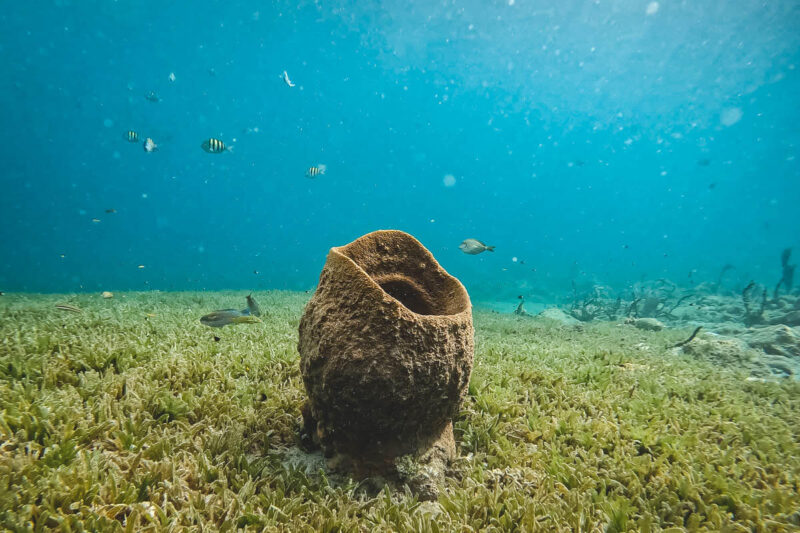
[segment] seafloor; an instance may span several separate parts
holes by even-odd
[[[369,491],[370,483],[358,483],[324,471],[322,458],[298,449],[304,393],[296,347],[298,322],[309,293],[256,292],[264,322],[211,329],[199,324],[198,317],[214,309],[244,306],[244,292],[191,293],[117,293],[111,300],[95,295],[3,295],[0,300],[0,526],[9,530],[224,531],[245,528],[255,531],[800,531],[800,383],[793,379],[754,374],[751,364],[697,348],[716,339],[704,331],[684,349],[670,348],[693,332],[690,326],[648,331],[629,320],[580,322],[475,310],[476,350],[470,393],[455,426],[460,458],[454,462],[437,501],[421,503],[404,490]],[[54,305],[68,302],[83,312],[61,311]]]

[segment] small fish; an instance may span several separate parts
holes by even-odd
[[[113,293],[108,291],[103,291],[101,294],[102,298],[106,299],[110,299],[114,297]]]
[[[149,92],[145,94],[145,98],[149,101],[155,103],[160,101],[161,100],[158,94],[154,91],[149,91]]]
[[[218,154],[227,151],[232,151],[234,147],[230,146],[226,146],[224,142],[218,139],[214,138],[209,138],[201,144],[201,148],[208,153]]]
[[[158,150],[158,146],[153,140],[153,139],[148,137],[143,143],[143,147],[144,151],[149,152],[147,153],[153,152]]]
[[[117,212],[117,210],[113,208],[109,208],[105,210],[105,213],[109,214],[113,214]]]
[[[257,317],[236,309],[225,309],[223,310],[214,311],[200,318],[200,322],[204,325],[211,327],[222,327],[233,324],[252,323],[258,323],[262,321]]]
[[[257,317],[261,317],[261,311],[259,306],[251,294],[246,297],[247,307],[250,315]]]
[[[97,218],[93,218],[92,221],[94,223],[100,223],[101,221],[101,220]]]
[[[286,70],[284,70],[282,76],[282,78],[286,85],[290,87],[294,87],[295,85],[290,79],[288,74]]]
[[[306,172],[305,177],[314,179],[318,176],[324,175],[326,171],[326,165],[322,164],[317,164],[319,165],[309,167]]]
[[[493,252],[496,246],[488,246],[478,240],[469,238],[465,240],[459,245],[459,249],[465,254],[474,255],[479,254],[485,251]]]
[[[712,190],[716,187],[716,183],[713,183],[709,184],[708,188],[710,189],[708,190]]]
[[[138,269],[144,269],[145,267],[145,265],[140,265],[142,264],[138,265]]]
[[[62,303],[63,304],[57,304],[56,303],[55,308],[63,311],[67,311],[77,313],[81,313],[82,311],[81,309],[76,306],[70,304],[66,304]]]
[[[169,81],[171,82],[175,82],[176,78],[176,77],[174,73],[175,72],[171,72],[168,77]]]
[[[138,142],[139,140],[139,133],[133,130],[128,130],[123,136],[123,138],[129,142],[134,143]]]

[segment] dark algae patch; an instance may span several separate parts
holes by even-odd
[[[688,337],[692,330],[645,331],[614,322],[597,321],[568,327],[526,316],[475,311],[475,362],[468,395],[455,426],[457,452],[437,501],[421,503],[404,489],[374,488],[376,483],[350,481],[325,470],[322,458],[299,450],[304,396],[297,351],[297,328],[308,293],[266,292],[254,294],[266,315],[262,323],[231,326],[211,335],[197,319],[208,309],[226,308],[244,299],[246,292],[188,293],[116,293],[112,301],[96,295],[4,295],[0,303],[0,528],[16,531],[160,531],[164,530],[257,531],[792,531],[800,529],[800,384],[794,380],[752,381],[747,370],[687,355],[669,348]],[[54,306],[66,300],[84,311],[67,314]]]

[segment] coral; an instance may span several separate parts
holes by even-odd
[[[767,354],[791,357],[800,358],[800,329],[794,328],[783,325],[773,325],[756,328],[741,336],[751,347],[757,348],[762,350]]]
[[[782,253],[781,258],[782,276],[776,285],[773,295],[773,299],[778,299],[779,288],[783,285],[787,293],[792,291],[793,285],[793,278],[796,265],[790,265],[789,262],[791,254],[791,248],[785,248]]]
[[[691,342],[680,346],[680,350],[685,354],[710,360],[724,367],[744,367],[760,359],[758,352],[748,346],[746,342],[740,339],[720,336],[710,336],[701,338],[696,338]]]
[[[653,331],[659,331],[665,328],[663,323],[658,320],[654,318],[629,318],[625,320],[625,324],[629,324],[639,329]]]
[[[548,308],[536,315],[536,317],[557,323],[558,325],[567,326],[575,326],[581,323],[579,320],[569,315],[560,309],[554,308]]]
[[[757,285],[753,280],[742,290],[742,298],[745,311],[744,318],[745,325],[750,326],[764,322],[764,312],[767,300],[766,297],[766,289]],[[758,297],[760,302],[756,303],[753,302],[753,297]],[[761,293],[759,298],[758,294],[759,289]]]

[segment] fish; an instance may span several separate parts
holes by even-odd
[[[93,223],[100,223],[102,219],[94,218],[92,220]]]
[[[175,72],[171,72],[168,77],[168,78],[170,82],[174,82],[176,81],[176,77],[174,73]]]
[[[202,143],[201,147],[205,152],[210,153],[218,154],[227,151],[232,151],[233,147],[231,146],[226,146],[224,142],[218,139],[214,138],[209,138]]]
[[[63,311],[67,311],[77,313],[81,313],[82,311],[81,309],[76,306],[70,304],[60,303],[62,304],[57,304],[56,303],[55,308]]]
[[[305,176],[308,178],[314,178],[318,176],[324,175],[326,171],[326,165],[322,164],[317,164],[319,165],[309,167],[306,172]]]
[[[284,70],[282,74],[282,78],[286,85],[290,87],[294,87],[295,85],[290,79],[288,74],[286,70]]]
[[[123,136],[123,138],[129,142],[134,143],[138,142],[139,140],[139,133],[133,130],[128,130]]]
[[[147,153],[153,152],[158,150],[158,146],[153,140],[153,139],[148,137],[143,143],[143,147],[144,151],[149,152]]]
[[[233,324],[252,323],[258,323],[262,321],[257,317],[249,315],[249,310],[224,309],[215,311],[201,317],[200,322],[204,325],[211,327],[222,327]]]
[[[109,214],[113,214],[117,212],[118,211],[114,208],[109,208],[105,210],[105,213]]]
[[[154,91],[149,91],[149,92],[145,94],[145,97],[148,101],[153,102],[158,102],[161,100],[158,94]]]
[[[459,246],[459,248],[463,253],[471,255],[476,255],[486,251],[494,252],[495,246],[488,246],[481,242],[475,239],[470,238],[463,241]]]
[[[257,317],[261,317],[261,311],[259,306],[251,294],[246,297],[247,307],[250,315]]]
[[[109,291],[103,291],[101,294],[102,298],[105,299],[110,299],[114,297],[113,293]]]

